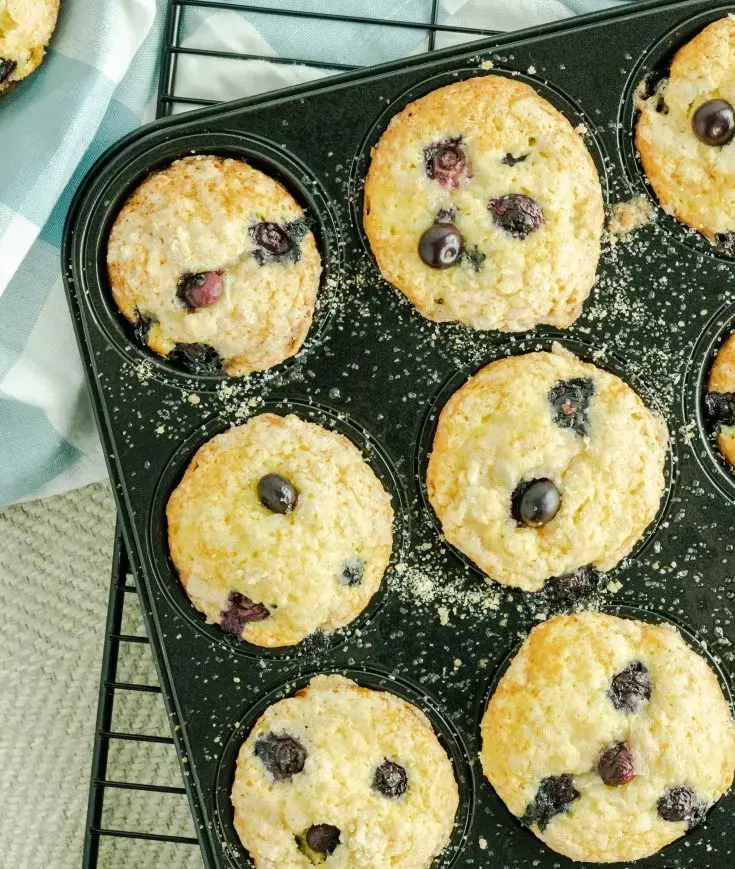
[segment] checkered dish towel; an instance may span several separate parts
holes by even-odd
[[[60,21],[43,66],[0,102],[0,444],[0,507],[10,502],[54,494],[103,478],[105,470],[61,281],[59,250],[64,218],[74,190],[91,164],[110,144],[154,115],[158,55],[167,0],[61,0]],[[362,28],[261,14],[186,7],[183,19],[182,42],[189,46],[269,56],[295,56],[328,61],[336,43],[343,57],[357,64],[373,64],[426,50],[426,33],[399,28]],[[177,81],[179,92],[217,100],[232,99],[303,82],[328,74],[328,70],[258,61],[224,60],[181,55]],[[440,0],[441,23],[492,29],[511,30],[618,4],[615,0]],[[422,21],[431,5],[425,0],[267,0],[262,6]],[[441,34],[437,45],[458,41],[458,36]]]

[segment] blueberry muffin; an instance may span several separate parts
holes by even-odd
[[[498,684],[483,718],[481,762],[487,778],[511,811],[552,849],[576,861],[601,862],[633,861],[653,854],[701,822],[707,811],[731,785],[735,763],[735,732],[729,706],[714,674],[705,661],[686,645],[671,625],[654,625],[593,612],[559,616],[534,628]]]
[[[595,165],[580,136],[557,110],[524,82],[489,74],[443,87],[412,103],[394,117],[373,152],[364,194],[364,227],[383,277],[405,294],[423,316],[434,321],[457,321],[479,329],[526,330],[542,323],[567,328],[578,316],[595,280],[603,221],[603,198]]]
[[[718,427],[717,442],[721,452],[731,466],[735,466],[735,332],[724,343],[718,352],[709,374],[708,392],[705,397],[706,408],[712,422]]]
[[[41,63],[56,24],[60,0],[0,0],[0,97],[9,92],[12,87],[35,70]]]
[[[579,360],[556,343],[552,350],[504,358],[484,367],[451,397],[441,413],[428,466],[428,494],[447,540],[476,563],[493,580],[529,591],[540,590],[549,578],[562,586],[583,591],[599,571],[609,570],[628,554],[656,514],[664,488],[664,466],[669,442],[664,422],[644,405],[639,396],[615,375]]]
[[[712,23],[678,51],[673,61],[668,78],[662,80],[650,95],[645,94],[639,101],[640,116],[636,130],[636,143],[645,172],[664,210],[685,224],[701,233],[711,242],[731,253],[735,253],[735,200],[730,194],[735,176],[735,111],[735,18],[728,16]]]
[[[133,326],[138,340],[193,373],[242,375],[269,368],[295,354],[303,344],[311,323],[320,279],[321,262],[314,236],[307,226],[302,209],[281,184],[241,160],[209,156],[189,156],[148,177],[127,200],[113,225],[108,244],[108,270],[114,301]]]
[[[316,676],[304,690],[269,707],[259,719],[240,750],[232,793],[235,828],[257,869],[304,869],[322,863],[342,869],[427,869],[448,842],[458,805],[458,790],[451,762],[422,711],[391,693],[363,688],[343,676]]]
[[[169,550],[187,594],[209,623],[219,624],[224,631],[254,644],[271,647],[295,644],[317,630],[328,632],[348,624],[367,606],[380,584],[391,555],[393,510],[389,496],[355,445],[345,437],[292,415],[282,417],[266,412],[213,438],[198,450],[167,504]]]

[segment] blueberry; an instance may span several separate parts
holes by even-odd
[[[176,343],[174,348],[168,355],[169,360],[178,364],[191,373],[210,375],[221,374],[223,369],[223,361],[218,352],[209,345],[201,343]]]
[[[723,146],[729,143],[735,135],[735,113],[731,104],[723,99],[713,99],[705,102],[697,108],[692,117],[692,128],[696,137],[705,144],[713,146]]]
[[[429,179],[438,181],[440,185],[453,189],[458,188],[461,176],[468,168],[467,159],[464,151],[462,137],[459,136],[435,143],[424,149],[424,160],[425,174]]]
[[[590,376],[563,381],[559,381],[552,387],[547,396],[551,407],[553,423],[561,427],[570,429],[580,436],[588,436],[590,432],[590,426],[588,415],[591,400],[595,391],[595,382]]]
[[[188,309],[193,311],[205,307],[209,307],[219,300],[224,290],[224,283],[222,277],[222,271],[210,271],[203,273],[188,273],[183,275],[178,282],[176,294],[178,298]]]
[[[539,229],[544,222],[544,214],[538,202],[527,195],[521,194],[507,194],[499,198],[491,199],[487,207],[491,214],[496,225],[515,238],[524,239],[531,233]]]
[[[504,165],[511,166],[511,167],[523,162],[528,158],[529,154],[523,154],[517,157],[508,152],[505,157],[501,161]]]
[[[250,231],[254,242],[260,247],[272,256],[277,257],[282,256],[288,252],[292,246],[292,242],[284,229],[279,224],[272,222],[262,222],[252,227]]]
[[[364,573],[364,562],[362,558],[358,556],[354,556],[344,561],[340,574],[340,581],[343,586],[356,586],[361,584]]]
[[[274,222],[262,222],[250,227],[249,232],[255,246],[253,254],[259,265],[263,265],[268,262],[297,262],[300,258],[300,242],[310,230],[305,220],[299,219],[282,226]]]
[[[528,805],[521,821],[528,826],[536,823],[542,833],[552,818],[558,814],[566,812],[570,804],[579,799],[580,794],[574,786],[572,774],[564,774],[559,776],[552,776],[545,778],[540,782],[534,801]]]
[[[630,713],[638,713],[643,709],[650,699],[652,692],[652,686],[650,673],[647,667],[639,661],[632,661],[621,671],[613,677],[608,695],[614,706],[618,710]]]
[[[228,596],[228,608],[220,614],[220,625],[222,630],[241,639],[245,623],[262,621],[270,616],[270,612],[264,604],[255,602],[248,597],[238,592],[230,592]]]
[[[0,57],[0,84],[5,82],[15,70],[17,66],[17,62],[14,60],[7,59]]]
[[[257,488],[259,499],[264,506],[273,512],[279,514],[287,514],[293,511],[297,503],[298,497],[298,492],[291,482],[282,476],[273,473],[266,475],[259,480]]]
[[[255,742],[254,753],[278,782],[289,779],[303,770],[308,752],[297,739],[285,733],[278,736],[274,733],[270,733]]]
[[[715,243],[722,251],[730,255],[735,255],[735,232],[731,231],[717,233],[715,236]]]
[[[461,254],[462,260],[466,262],[476,273],[479,272],[483,264],[486,259],[486,255],[475,246],[474,248],[464,248]]]
[[[619,786],[630,782],[636,775],[635,761],[632,754],[625,743],[618,743],[608,748],[601,756],[598,762],[597,769],[599,776],[606,785],[613,786]]]
[[[458,216],[458,212],[457,208],[451,206],[447,208],[440,208],[434,220],[435,223],[453,223]]]
[[[545,477],[535,480],[522,482],[518,485],[513,493],[511,501],[511,510],[513,517],[518,524],[533,527],[540,527],[545,525],[555,517],[561,505],[561,494],[553,482]]]
[[[135,311],[135,320],[133,324],[133,333],[136,340],[142,345],[146,345],[147,343],[151,326],[157,321],[156,315],[142,313],[136,306]]]
[[[587,565],[548,580],[548,589],[556,598],[565,603],[573,603],[587,596],[596,590],[599,576],[591,565]]]
[[[435,223],[424,232],[419,241],[418,252],[421,259],[427,266],[437,269],[445,269],[457,263],[463,250],[464,241],[462,235],[454,224],[448,223]]]
[[[311,826],[306,832],[297,838],[299,849],[306,854],[313,863],[323,862],[324,858],[332,854],[340,843],[340,828],[329,824],[317,824]]]
[[[404,767],[392,761],[385,759],[375,770],[372,787],[384,796],[388,798],[398,798],[404,795],[407,789],[407,775]]]
[[[675,822],[687,821],[690,830],[702,822],[706,814],[706,806],[693,789],[687,786],[679,786],[666,789],[662,797],[658,800],[657,809],[659,815],[664,821]]]
[[[708,414],[714,423],[721,423],[727,425],[735,425],[735,393],[723,393],[711,392],[706,394],[705,399],[705,404]]]

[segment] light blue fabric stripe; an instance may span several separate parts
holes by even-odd
[[[85,112],[89,111],[103,113],[113,93],[113,85],[96,70],[81,62],[50,52],[50,56],[37,72],[8,96],[2,106],[2,130],[12,130],[12,135],[3,136],[2,155],[0,162],[0,196],[4,204],[39,226],[45,222],[49,211],[48,191],[43,189],[43,181],[50,167],[62,178],[67,178],[79,159],[72,142],[77,134],[72,120],[80,110],[80,100],[86,104]],[[29,153],[33,153],[33,160],[29,160]]]
[[[64,440],[49,422],[43,411],[36,407],[10,399],[0,397],[0,419],[2,423],[2,443],[3,459],[0,463],[0,505],[9,503],[23,497],[65,471],[82,458],[80,451]]]
[[[0,344],[0,382],[19,358],[49,294],[52,283],[59,269],[59,247],[37,241],[0,299],[0,325],[2,329],[2,340]],[[0,417],[0,430],[3,444],[11,432],[8,420]],[[0,476],[7,461],[4,452],[0,459]]]
[[[80,162],[51,214],[40,235],[41,240],[60,248],[62,233],[67,212],[77,188],[92,165],[105,151],[127,133],[137,128],[140,122],[139,117],[125,105],[114,98],[110,104],[95,138]]]
[[[292,19],[279,15],[247,12],[241,14],[277,52],[279,56],[303,58],[313,61],[332,62],[336,61],[362,66],[376,65],[428,49],[428,31],[392,27],[310,19]],[[356,3],[352,0],[331,0],[327,3],[316,4],[311,0],[296,0],[288,3],[288,9],[317,10],[330,13],[421,22],[430,20],[431,3],[426,0],[380,1],[372,4]],[[182,29],[183,38],[187,38],[200,24],[203,16],[200,10],[185,8]]]

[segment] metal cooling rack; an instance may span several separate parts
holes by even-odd
[[[140,652],[149,644],[141,626],[139,633],[124,632],[131,610],[139,611],[136,588],[132,582],[128,557],[118,528],[116,532],[104,646],[82,869],[127,869],[160,864],[190,869],[201,867],[193,824],[188,814],[188,806],[172,738],[166,722],[160,688],[153,677],[148,682],[124,677],[130,660],[138,659],[133,669],[137,674],[146,669],[140,660]],[[205,64],[207,58],[241,61],[262,60],[283,64],[299,64],[337,73],[359,67],[332,58],[315,60],[304,57],[277,57],[189,47],[182,44],[187,25],[187,16],[196,10],[229,10],[240,13],[256,27],[262,16],[307,19],[360,28],[380,27],[426,34],[425,49],[434,50],[441,35],[457,41],[492,34],[487,29],[456,27],[439,22],[439,0],[425,0],[426,10],[424,21],[393,20],[353,15],[342,15],[327,11],[333,0],[294,0],[294,9],[273,8],[265,3],[224,2],[220,0],[169,0],[162,49],[157,114],[159,118],[187,108],[210,105],[214,102],[185,92],[177,81],[177,62],[182,55],[198,55]],[[115,775],[114,754],[137,751],[139,757],[134,769],[155,771],[156,783],[122,780]],[[124,725],[118,725],[119,712],[135,694],[154,702],[150,716],[127,716]],[[135,799],[156,799],[156,826],[149,830],[150,816],[135,806]],[[136,821],[136,815],[146,815],[147,825]],[[146,762],[146,752],[157,755]],[[147,660],[149,672],[153,672],[152,660]],[[161,750],[171,758],[161,757]]]

